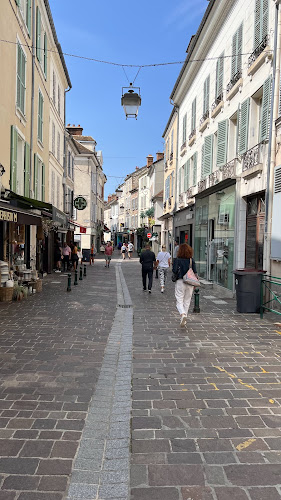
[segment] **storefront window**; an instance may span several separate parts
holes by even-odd
[[[213,194],[196,202],[195,248],[195,258],[199,275],[204,278],[210,280],[227,288],[232,290],[233,284],[233,274],[232,276],[234,253],[234,235],[235,213],[235,186],[231,186]]]

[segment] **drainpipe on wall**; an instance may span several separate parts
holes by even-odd
[[[34,105],[35,83],[35,64],[36,48],[35,31],[36,19],[35,4],[35,0],[33,0],[32,3],[32,74],[31,97],[31,108],[30,131],[30,177],[29,194],[30,198],[33,198],[33,188],[32,190],[33,182],[33,168],[32,170],[33,162],[33,138],[34,116]]]
[[[281,0],[275,0],[276,9],[275,12],[274,47],[273,69],[272,90],[272,94],[270,114],[269,145],[268,150],[267,173],[267,182],[265,200],[265,230],[264,237],[265,241],[264,250],[264,269],[271,275],[270,245],[271,247],[271,230],[272,208],[273,187],[274,179],[273,173],[276,161],[276,134],[275,121],[278,116],[279,90],[280,74],[281,39],[281,23],[279,6],[281,2]]]
[[[68,87],[68,89],[64,90],[64,144],[63,165],[63,211],[66,212],[66,187],[65,189],[66,181],[67,159],[66,150],[66,131],[65,127],[66,121],[66,93],[70,91],[72,87]],[[70,215],[72,218],[73,207],[72,205]],[[69,206],[69,201],[68,204]]]
[[[177,210],[177,199],[178,189],[177,185],[178,169],[178,154],[179,134],[179,108],[178,106],[174,104],[174,106],[177,116],[177,137],[176,152],[176,156],[175,177],[175,196],[174,205],[172,213],[173,220],[172,223],[172,246],[171,251],[172,259],[174,256],[174,247],[173,242],[175,238],[175,214]]]

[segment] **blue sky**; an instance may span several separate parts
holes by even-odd
[[[83,134],[93,136],[97,142],[97,149],[102,150],[104,159],[103,169],[108,178],[105,188],[105,196],[114,191],[123,178],[137,167],[145,166],[147,154],[151,154],[155,157],[157,151],[163,151],[163,132],[172,109],[169,97],[177,77],[181,68],[181,64],[141,69],[134,84],[140,87],[142,102],[137,120],[131,119],[126,120],[121,104],[122,86],[128,86],[128,81],[122,67],[98,63],[65,56],[67,66],[72,84],[72,89],[67,95],[66,123],[79,124],[84,128]],[[64,52],[124,64],[151,64],[184,60],[191,35],[195,33],[208,4],[207,0],[143,0],[136,2],[121,2],[117,0],[49,0],[59,41]],[[137,68],[125,68],[129,81],[133,80],[138,70]]]

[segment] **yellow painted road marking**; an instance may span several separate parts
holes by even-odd
[[[258,391],[258,389],[257,389],[251,385],[244,383],[241,379],[237,379],[240,384],[246,387],[251,389],[252,390]]]
[[[216,385],[215,383],[211,383],[209,382],[210,385],[214,386],[215,390],[219,391],[219,390]]]
[[[276,330],[275,332],[281,335],[281,332]]]
[[[237,446],[236,447],[237,450],[240,451],[248,447],[254,442],[257,440],[255,439],[250,439],[242,443]]]
[[[274,399],[269,399],[269,401],[272,405],[273,404],[275,403]]]
[[[268,373],[264,368],[260,367],[263,374],[264,373]]]

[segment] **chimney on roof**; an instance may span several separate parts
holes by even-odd
[[[83,134],[83,129],[80,124],[78,126],[72,125],[67,125],[66,129],[70,135],[78,135],[82,136]]]
[[[164,159],[164,152],[157,152],[156,155],[156,161],[158,161]]]
[[[147,168],[148,168],[152,165],[153,161],[153,157],[150,153],[146,158],[147,158]]]
[[[137,166],[134,168],[137,170],[139,170],[139,167]]]

